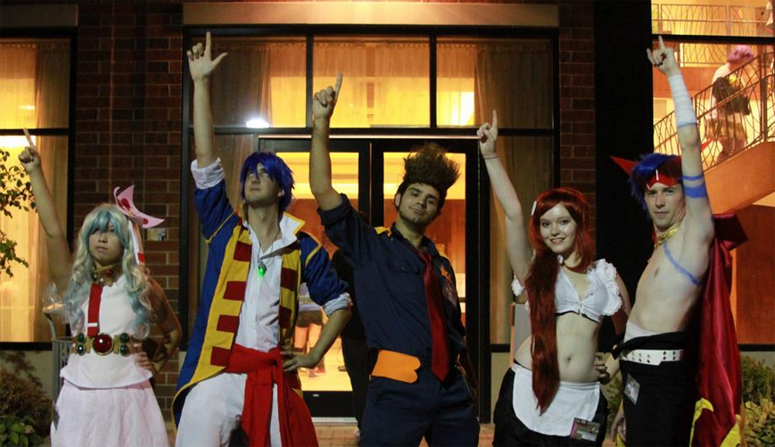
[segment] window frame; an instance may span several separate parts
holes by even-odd
[[[214,39],[221,37],[261,37],[304,36],[306,40],[306,126],[302,128],[274,128],[258,129],[235,125],[214,125],[214,135],[251,135],[255,138],[272,137],[309,138],[312,130],[311,114],[313,90],[313,65],[314,37],[353,35],[364,36],[409,36],[428,37],[430,46],[429,58],[430,126],[421,128],[409,127],[381,128],[332,128],[332,137],[356,138],[362,136],[369,138],[471,138],[477,127],[438,127],[437,122],[437,40],[441,37],[489,38],[510,40],[531,39],[542,39],[551,43],[552,65],[552,120],[548,128],[526,128],[500,127],[499,135],[513,137],[552,137],[552,171],[553,187],[560,184],[560,33],[558,28],[435,26],[333,25],[259,25],[234,27],[224,26],[183,26],[183,72],[181,138],[181,208],[179,284],[179,300],[178,309],[183,332],[181,350],[187,350],[190,336],[189,317],[190,286],[196,282],[188,280],[190,270],[191,250],[197,247],[190,244],[193,228],[191,221],[191,199],[193,192],[189,183],[193,129],[190,118],[192,83],[187,71],[186,49],[191,47],[193,43],[203,41],[208,30]],[[477,328],[477,334],[469,334],[469,345],[473,345],[471,360],[481,377],[479,403],[481,409],[490,409],[491,353],[509,352],[509,343],[492,343],[489,334],[490,317],[489,244],[483,243],[478,246],[480,261],[477,267],[479,282],[476,289],[469,292],[481,296],[478,309],[468,314],[477,321],[467,323]],[[479,182],[479,195],[475,205],[479,228],[488,228],[490,216],[489,195],[490,185],[483,162],[476,156],[476,162],[467,167],[467,176]],[[483,422],[489,422],[489,411],[483,410]],[[382,175],[371,168],[370,175]]]
[[[9,39],[68,39],[70,44],[70,72],[68,118],[68,127],[28,128],[32,136],[63,136],[68,138],[67,170],[67,196],[65,231],[68,242],[72,241],[73,236],[74,202],[74,176],[72,175],[75,165],[76,78],[77,74],[77,30],[73,28],[50,28],[38,29],[0,28],[0,40]],[[52,342],[6,342],[0,341],[0,351],[48,351],[52,349]],[[0,128],[0,136],[24,136],[24,131],[20,128]]]

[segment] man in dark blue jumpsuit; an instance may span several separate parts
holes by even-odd
[[[459,177],[458,166],[436,145],[427,145],[405,159],[406,173],[394,199],[398,217],[391,229],[376,229],[363,222],[345,195],[341,195],[332,187],[329,148],[330,121],[341,83],[341,74],[335,86],[318,92],[313,101],[313,128],[310,161],[310,184],[319,206],[321,218],[329,239],[338,246],[354,267],[355,289],[369,347],[379,351],[369,386],[361,433],[361,446],[418,446],[424,436],[431,446],[477,446],[479,425],[474,412],[473,394],[466,381],[467,359],[465,335],[452,267],[449,261],[424,234],[427,227],[440,213],[448,189]]]

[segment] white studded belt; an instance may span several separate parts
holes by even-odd
[[[619,359],[631,362],[650,365],[658,365],[664,362],[671,362],[683,360],[684,355],[684,349],[674,350],[650,350],[642,349],[629,351],[622,355]]]

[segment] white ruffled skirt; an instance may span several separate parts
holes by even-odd
[[[161,447],[169,446],[164,420],[149,381],[123,387],[102,389],[79,387],[65,380],[56,404],[56,410],[59,416],[58,424],[52,423],[51,432],[52,446],[107,447],[132,447],[136,446]]]

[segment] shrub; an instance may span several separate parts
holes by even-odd
[[[35,432],[33,419],[28,416],[22,419],[15,416],[0,416],[0,446],[4,447],[9,446],[19,446],[23,447],[34,446],[41,444],[43,438]]]
[[[743,402],[749,402],[760,403],[764,398],[775,403],[775,368],[769,366],[759,359],[759,361],[747,356],[741,356],[743,383]]]
[[[746,411],[746,420],[745,435],[746,441],[750,447],[762,447],[775,445],[775,403],[763,397],[760,404],[749,401],[745,403]]]
[[[11,427],[18,423],[31,425],[36,433],[42,437],[47,436],[50,428],[52,403],[41,387],[28,378],[16,373],[0,368],[0,420],[11,421]]]

